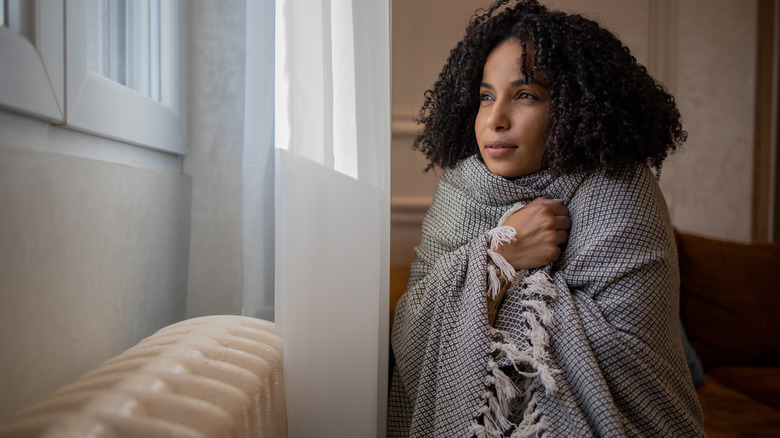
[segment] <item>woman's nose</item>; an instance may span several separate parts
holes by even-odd
[[[510,122],[505,104],[497,100],[494,105],[492,105],[488,119],[488,126],[492,129],[497,131],[509,129],[510,125]]]

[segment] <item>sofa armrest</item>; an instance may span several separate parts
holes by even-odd
[[[677,237],[681,280],[681,318],[690,341],[706,369],[724,365],[780,365],[780,305],[780,244],[747,244],[708,238],[680,232]]]

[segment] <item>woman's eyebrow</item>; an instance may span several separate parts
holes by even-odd
[[[518,79],[510,82],[510,87],[515,87],[528,84],[535,84],[542,87],[546,89],[549,86],[545,83],[534,79],[527,81],[524,79]],[[493,89],[495,88],[489,83],[485,82],[481,82],[480,88]]]
[[[544,82],[531,78],[530,80],[520,79],[511,82],[510,85],[514,87],[527,84],[534,84],[540,86],[544,88],[548,88],[548,85]]]

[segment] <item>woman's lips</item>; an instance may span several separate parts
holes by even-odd
[[[485,150],[488,155],[493,158],[498,158],[507,155],[511,154],[518,147],[501,141],[491,141],[485,144]]]

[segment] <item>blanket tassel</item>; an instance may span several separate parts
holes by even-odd
[[[548,354],[549,336],[545,327],[554,324],[553,314],[547,307],[547,301],[557,298],[555,288],[547,274],[541,270],[529,276],[526,271],[516,272],[502,256],[494,251],[498,243],[510,241],[516,236],[512,227],[499,226],[490,232],[491,242],[488,254],[500,271],[500,275],[512,282],[520,285],[519,293],[525,298],[522,303],[526,310],[522,315],[526,324],[528,345],[522,349],[510,340],[509,333],[490,327],[490,335],[493,340],[491,356],[488,365],[489,374],[486,380],[486,388],[478,417],[472,424],[470,435],[480,438],[500,438],[508,435],[512,438],[537,436],[544,426],[537,408],[537,389],[543,387],[548,394],[556,392],[554,372],[550,367]],[[503,358],[508,359],[517,374],[525,378],[524,389],[518,388],[516,384],[499,366],[497,360]],[[514,424],[510,419],[512,408],[518,397],[522,397],[523,415],[519,424]],[[494,297],[498,290],[499,276],[493,269],[488,269],[488,290]]]

